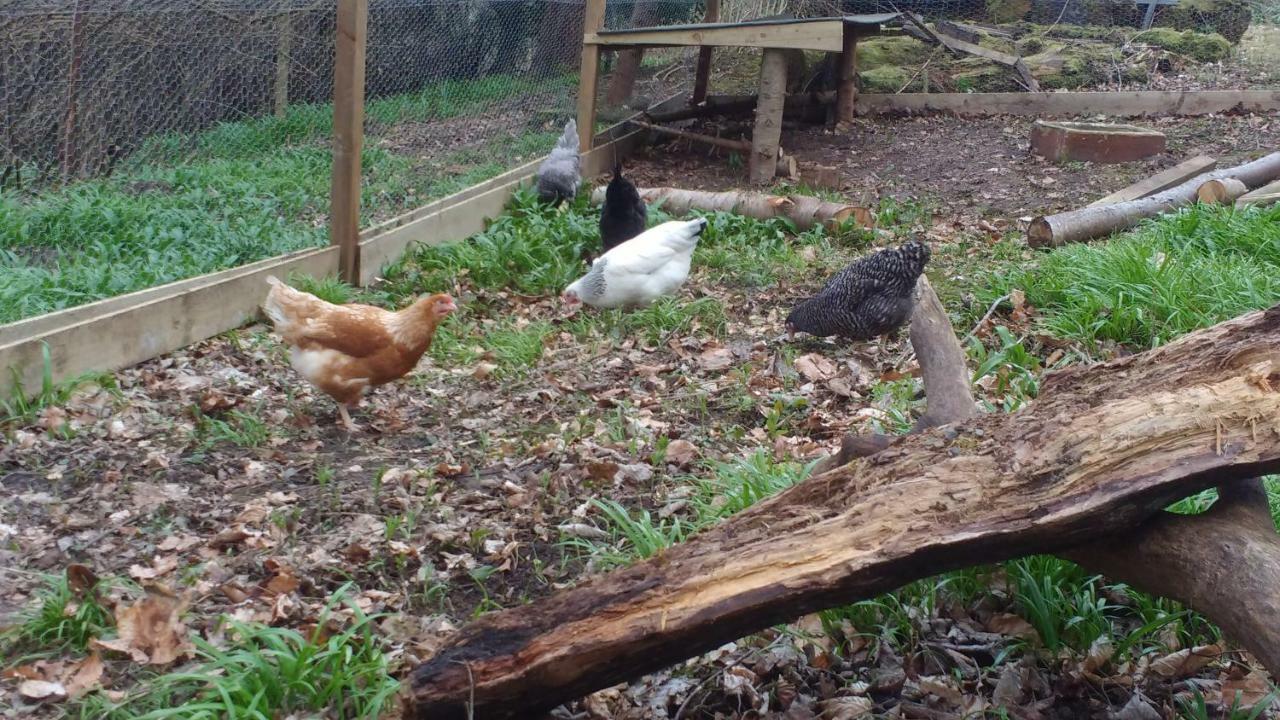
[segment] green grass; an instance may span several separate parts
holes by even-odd
[[[221,443],[227,443],[244,448],[254,448],[264,446],[271,437],[271,429],[263,419],[251,413],[236,409],[228,412],[225,419],[198,414],[196,419],[195,438],[199,441],[201,449],[207,449]]]
[[[87,648],[89,640],[103,636],[114,624],[111,612],[99,601],[98,590],[103,583],[83,591],[73,588],[65,574],[43,576],[40,580],[41,587],[35,592],[35,604],[20,614],[16,625],[0,634],[0,649],[7,665],[24,653],[50,654],[66,650],[81,652]]]
[[[777,462],[765,450],[758,450],[751,456],[734,461],[707,463],[705,476],[685,478],[691,492],[688,497],[691,514],[661,518],[645,508],[631,510],[615,500],[592,500],[599,514],[595,522],[610,538],[604,541],[576,537],[563,539],[561,546],[589,555],[598,567],[615,567],[653,556],[699,531],[803,480],[813,467],[791,462]]]
[[[195,136],[167,135],[151,138],[109,178],[90,180],[28,196],[12,192],[0,193],[0,324],[325,244],[330,185],[332,109],[327,105],[292,106],[283,116],[223,123]],[[546,151],[558,133],[529,128],[516,137],[498,137],[433,159],[439,167],[462,166],[463,170],[444,172],[423,166],[421,159],[392,153],[370,137],[363,150],[362,222],[416,207],[430,197],[451,193],[510,168],[514,157],[533,157]],[[473,112],[500,100],[540,91],[569,91],[572,75],[539,82],[501,76],[464,82],[447,81],[415,93],[371,101],[366,115],[383,129],[398,123],[445,119]]]
[[[1094,345],[1107,340],[1140,348],[1153,347],[1191,331],[1280,301],[1280,208],[1239,211],[1228,208],[1194,206],[1145,224],[1131,233],[1097,243],[1066,246],[1041,255],[1035,267],[990,274],[985,294],[988,301],[1017,288],[1024,291],[1028,303],[1041,312],[1040,327],[1054,336]]]
[[[374,617],[365,615],[354,602],[346,602],[354,618],[346,628],[329,635],[327,619],[330,610],[346,596],[339,590],[311,635],[304,635],[292,629],[225,621],[231,641],[225,648],[195,636],[197,661],[189,667],[139,683],[138,690],[116,703],[100,694],[91,695],[77,705],[78,717],[106,720],[139,720],[239,718],[261,720],[323,712],[326,717],[375,719],[391,705],[400,685],[389,673],[388,662],[373,628]]]

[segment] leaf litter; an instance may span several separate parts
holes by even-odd
[[[351,614],[321,622],[327,601],[349,581],[359,610],[378,616],[377,627],[396,674],[427,658],[473,615],[521,604],[575,584],[594,564],[573,540],[599,546],[620,542],[593,498],[608,498],[664,521],[693,517],[689,480],[764,448],[772,461],[801,465],[832,451],[846,432],[892,429],[894,412],[919,412],[917,371],[901,339],[848,348],[824,341],[778,342],[788,304],[862,249],[855,244],[830,254],[803,253],[803,267],[778,289],[717,280],[699,268],[681,299],[714,297],[727,318],[723,327],[696,323],[653,338],[569,325],[554,299],[522,296],[460,284],[483,321],[552,324],[532,365],[514,370],[490,352],[427,359],[411,379],[375,391],[360,410],[367,429],[350,437],[337,427],[332,403],[293,375],[282,348],[260,325],[244,328],[114,375],[116,388],[88,386],[13,433],[0,454],[5,565],[2,607],[17,610],[35,603],[37,573],[64,575],[79,594],[107,584],[114,631],[91,641],[87,650],[5,668],[0,698],[34,717],[54,717],[66,702],[99,690],[116,694],[138,681],[140,668],[183,669],[198,639],[227,643],[219,617],[312,633]],[[1036,628],[995,580],[979,599],[909,607],[903,639],[883,626],[815,615],[751,636],[641,680],[593,694],[554,713],[563,718],[784,718],[957,717],[1005,706],[1016,717],[1172,717],[1176,698],[1212,688],[1211,704],[1222,708],[1234,694],[1251,703],[1266,702],[1266,679],[1224,646],[1196,647],[1121,661],[1102,638],[1079,655],[1045,649]],[[991,339],[995,322],[1025,328],[1035,310],[1018,297],[1012,311],[975,328],[978,339]],[[966,249],[972,236],[933,227],[934,240]],[[908,400],[881,392],[886,383],[906,383]]]

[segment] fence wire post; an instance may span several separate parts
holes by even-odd
[[[595,131],[597,88],[599,69],[600,46],[595,44],[596,34],[604,27],[605,13],[605,0],[586,0],[584,23],[584,32],[577,107],[577,124],[580,142],[580,152],[587,152],[592,148]]]
[[[337,9],[333,125],[334,136],[330,223],[331,243],[339,247],[339,273],[342,280],[353,285],[360,285],[359,238],[359,219],[361,176],[361,154],[363,138],[365,60],[368,0],[339,0]]]

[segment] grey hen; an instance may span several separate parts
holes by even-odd
[[[840,336],[854,340],[868,340],[894,331],[909,320],[913,307],[914,288],[930,256],[928,246],[912,240],[897,249],[885,249],[859,259],[829,279],[818,294],[795,307],[786,320],[788,333],[793,338],[795,332],[805,332],[818,337]]]
[[[579,146],[575,119],[570,119],[557,143],[538,170],[536,185],[539,199],[557,206],[566,199],[572,199],[577,193],[581,180]]]

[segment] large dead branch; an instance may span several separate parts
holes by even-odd
[[[1188,517],[1165,512],[1131,530],[1060,554],[1088,569],[1152,594],[1174,599],[1205,615],[1221,627],[1228,638],[1251,651],[1275,677],[1280,677],[1280,541],[1270,514],[1267,498],[1258,479],[1243,479],[1219,488],[1221,497],[1208,512]]]
[[[1195,178],[1169,189],[1142,199],[1088,207],[1057,214],[1034,218],[1028,230],[1028,242],[1034,247],[1059,246],[1068,243],[1085,241],[1132,227],[1144,219],[1196,201],[1198,189],[1207,181],[1225,178],[1235,178],[1250,188],[1256,188],[1280,177],[1280,152],[1275,152],[1249,163],[1232,168],[1221,169]]]
[[[808,480],[647,561],[585,582],[541,601],[484,617],[463,628],[442,650],[411,673],[411,715],[418,718],[521,717],[697,654],[758,629],[827,607],[863,599],[942,571],[1035,553],[1057,551],[1134,527],[1170,502],[1209,486],[1280,470],[1280,308],[1276,306],[1200,331],[1156,350],[1089,367],[1072,368],[1047,375],[1038,401],[1016,414],[984,416],[897,439],[882,451]]]
[[[717,211],[730,212],[758,219],[785,217],[793,221],[799,229],[807,229],[819,224],[834,227],[851,219],[864,227],[871,227],[875,220],[866,208],[827,201],[804,195],[779,196],[745,191],[712,192],[665,187],[639,189],[641,197],[648,205],[659,205],[667,212],[680,216],[694,209],[712,212]],[[604,203],[605,187],[598,187],[592,193],[591,202],[598,205]]]

